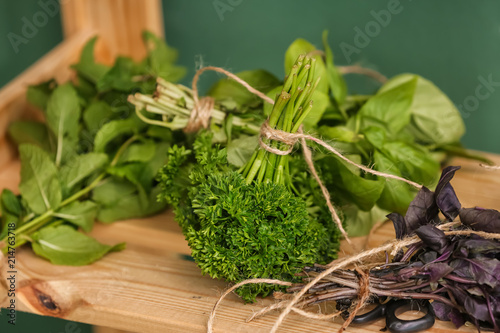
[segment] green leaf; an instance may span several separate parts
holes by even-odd
[[[403,182],[395,179],[386,179],[385,186],[380,196],[380,198],[377,202],[377,205],[383,209],[393,212],[397,212],[404,215],[410,203],[413,199],[417,191],[411,188],[409,184]],[[375,168],[379,171],[402,177],[401,173],[395,163],[393,162],[376,149],[374,153]]]
[[[61,202],[62,198],[61,188],[56,167],[47,153],[40,148],[33,145],[25,144],[20,146],[21,174],[21,180],[19,188],[22,195],[27,204],[34,213],[41,214],[51,209],[56,209]]]
[[[94,37],[90,39],[84,47],[81,54],[79,63],[73,65],[72,67],[79,72],[78,73],[95,84],[109,69],[109,67],[102,64],[96,63],[94,57],[94,47],[98,37]]]
[[[137,86],[137,82],[134,82],[133,77],[140,73],[139,67],[131,58],[125,57],[118,57],[115,62],[114,66],[108,71],[103,75],[101,76],[97,82],[97,88],[99,92],[113,89],[125,92],[129,92],[135,87]]]
[[[389,159],[393,161],[404,177],[430,188],[437,183],[440,173],[440,166],[438,162],[431,158],[428,151],[422,147],[419,149],[403,142],[387,142],[383,147],[383,152]]]
[[[243,166],[248,162],[256,148],[258,144],[258,136],[250,136],[242,135],[238,138],[233,140],[228,144],[227,149],[227,162],[239,168]]]
[[[357,116],[360,117],[361,125],[361,130],[370,126],[376,126],[384,128],[391,134],[396,134],[409,124],[411,115],[411,106],[417,80],[413,79],[390,90],[383,90],[383,88],[374,96],[369,99],[361,108]]]
[[[146,171],[147,166],[146,163],[135,162],[135,163],[122,164],[107,168],[108,173],[117,177],[125,179],[136,185],[139,195],[140,202],[143,206],[147,205],[148,199],[148,193],[151,187],[151,176],[150,178]]]
[[[15,121],[10,124],[8,130],[8,134],[14,141],[17,145],[26,144],[32,144],[37,146],[50,153],[55,152],[54,146],[53,139],[49,130],[46,124],[40,122],[32,121]]]
[[[176,66],[173,64],[177,60],[178,54],[177,50],[168,46],[161,38],[159,38],[149,31],[143,31],[143,38],[148,54],[146,58],[152,73],[170,82],[177,82],[185,76],[186,72],[186,67]]]
[[[355,203],[360,209],[367,211],[373,207],[379,198],[384,188],[385,183],[384,179],[372,180],[361,177],[358,170],[354,171],[346,163],[335,156],[327,156],[320,160],[324,180],[330,191],[334,192],[347,201]],[[348,157],[352,160],[354,158]]]
[[[161,189],[159,187],[155,187],[148,196],[147,205],[142,204],[139,195],[134,193],[130,193],[128,194],[117,192],[120,186],[114,186],[115,190],[111,190],[108,188],[105,192],[116,196],[117,200],[110,204],[101,206],[98,215],[98,220],[104,223],[108,223],[116,221],[134,218],[144,217],[158,213],[166,208],[166,203],[157,201],[157,196],[161,193]],[[101,197],[102,193],[97,195]]]
[[[328,126],[324,125],[318,128],[321,137],[332,140],[350,143],[357,142],[360,140],[359,136],[354,132],[344,126]]]
[[[120,136],[127,134],[131,134],[135,133],[138,129],[136,121],[132,118],[126,119],[114,120],[102,126],[100,130],[96,134],[94,142],[94,152],[105,152],[106,147],[111,141]]]
[[[461,116],[451,100],[436,86],[428,80],[414,74],[401,74],[388,81],[381,89],[382,92],[402,85],[411,80],[416,80],[416,87],[412,103],[410,108],[411,116],[411,122],[408,128],[418,141],[428,144],[432,144],[443,145],[458,142],[465,132],[465,127]]]
[[[58,210],[54,215],[54,216],[69,222],[73,224],[82,228],[86,232],[91,232],[95,219],[97,215],[98,206],[93,202],[88,200],[81,202],[77,201],[70,204]]]
[[[152,140],[148,140],[146,139],[141,142],[132,144],[123,152],[119,159],[119,163],[132,162],[146,162],[151,160],[155,156],[156,146],[155,142]]]
[[[47,106],[48,99],[57,85],[57,82],[53,79],[49,80],[36,85],[30,85],[27,90],[26,97],[29,103],[33,105],[41,110],[45,111]]]
[[[209,90],[208,95],[212,97],[228,109],[237,109],[241,111],[246,107],[255,107],[262,104],[262,99],[249,91],[239,83],[229,78],[224,78],[215,83]],[[265,94],[282,83],[273,75],[265,70],[251,70],[249,71],[245,71],[235,74],[240,78],[256,89]]]
[[[68,225],[60,225],[55,227],[46,227],[37,232],[32,235],[32,247],[35,253],[40,256],[49,260],[53,264],[59,265],[78,266],[86,265],[96,261],[109,252],[115,251],[119,251],[125,248],[125,244],[121,243],[114,246],[110,246],[99,243],[98,241],[77,231]]]
[[[360,210],[357,206],[353,205],[342,206],[342,211],[344,215],[344,218],[348,233],[350,237],[355,237],[364,236],[369,234],[372,228],[375,223],[385,221],[386,219],[386,215],[389,214],[389,211],[384,210],[377,206],[374,206],[371,210],[367,211]]]
[[[20,216],[22,213],[22,205],[20,200],[19,199],[11,190],[7,189],[3,189],[3,190],[0,197],[1,211],[3,213],[8,212],[17,216]]]
[[[370,126],[363,131],[363,133],[367,141],[376,148],[379,149],[383,149],[384,144],[386,140],[386,134],[385,130],[379,127],[374,126]]]
[[[80,113],[80,108],[78,95],[72,85],[68,83],[59,86],[55,89],[48,102],[47,109],[47,122],[49,127],[56,136],[57,140],[56,159],[56,165],[58,165],[69,155],[74,153],[78,137]]]
[[[291,69],[298,57],[302,54],[306,55],[313,51],[316,51],[316,48],[310,43],[304,39],[299,38],[292,43],[287,50],[285,54],[285,73],[289,73]],[[328,91],[328,87],[329,83],[327,78],[325,74],[326,68],[324,63],[319,54],[311,57],[316,59],[316,66],[314,72],[313,83],[318,77],[322,77],[316,89],[318,91],[322,92],[326,94]]]
[[[66,193],[71,193],[72,189],[83,180],[92,174],[105,166],[108,161],[108,156],[103,153],[86,153],[88,154],[79,155],[61,167],[60,174],[61,183]]]
[[[328,43],[328,31],[324,29],[322,38],[323,40],[323,45],[325,52],[326,73],[328,80],[329,86],[337,105],[341,107],[344,103],[345,99],[347,95],[347,86],[345,81],[343,77],[334,64],[334,57],[330,47]]]
[[[114,178],[109,178],[99,186],[95,188],[92,192],[92,200],[104,206],[111,206],[120,200],[120,198],[128,196],[132,194],[136,191],[136,187],[128,181],[112,177]]]
[[[108,103],[101,101],[94,101],[84,110],[83,115],[83,119],[86,127],[92,134],[94,136],[102,126],[108,122],[113,119],[114,114],[111,107]]]
[[[325,112],[331,105],[330,99],[326,93],[316,90],[312,93],[313,106],[311,110],[303,122],[304,126],[308,129],[312,127],[315,127],[322,117]]]

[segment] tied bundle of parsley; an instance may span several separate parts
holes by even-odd
[[[183,137],[174,136],[170,130],[148,125],[138,119],[132,106],[127,101],[128,94],[136,92],[150,93],[154,91],[157,76],[173,82],[179,79],[185,74],[185,69],[174,65],[178,53],[150,32],[142,34],[149,54],[139,63],[125,57],[119,57],[111,67],[95,62],[93,53],[96,37],[89,41],[83,49],[79,62],[72,67],[76,70],[76,80],[59,85],[54,79],[28,88],[27,100],[42,111],[46,122],[28,121],[18,121],[10,124],[8,131],[10,137],[19,147],[21,170],[20,196],[16,196],[10,190],[4,190],[0,197],[1,217],[1,239],[4,252],[30,242],[34,252],[55,264],[68,265],[85,265],[99,259],[108,252],[123,249],[124,243],[113,246],[105,245],[85,234],[92,229],[95,219],[107,223],[134,217],[143,217],[160,211],[167,206],[155,200],[160,191],[155,179],[156,173],[166,161],[166,153],[172,142]]]
[[[228,162],[228,149],[212,144],[213,134],[209,132],[201,132],[190,150],[182,146],[174,146],[170,149],[168,162],[160,172],[159,180],[163,188],[161,197],[173,205],[176,219],[180,225],[192,251],[192,256],[204,274],[234,282],[238,282],[250,278],[271,278],[294,281],[303,266],[316,261],[325,263],[334,258],[339,246],[339,232],[325,209],[322,196],[317,198],[311,193],[318,190],[308,177],[301,177],[306,170],[302,159],[287,155],[279,156],[258,147],[239,170]],[[268,118],[268,125],[272,128],[292,133],[297,131],[312,109],[312,95],[318,83],[314,72],[315,60],[301,55],[292,68]],[[247,285],[236,291],[246,301],[254,301],[257,295],[267,295],[277,287],[267,285]],[[289,147],[283,143],[263,138],[264,142],[273,148],[286,151]]]

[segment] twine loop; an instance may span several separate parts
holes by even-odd
[[[287,155],[291,153],[295,144],[298,140],[297,136],[291,133],[276,129],[272,128],[266,120],[261,127],[260,131],[259,140],[259,144],[261,148],[267,151],[277,155]],[[269,140],[275,140],[283,143],[288,146],[288,150],[281,150],[277,148],[272,147],[266,143],[262,139],[263,137]]]
[[[215,100],[211,97],[207,96],[200,99],[194,106],[187,124],[184,129],[184,133],[189,133],[196,132],[202,128],[208,128],[210,122],[211,114],[215,104]]]

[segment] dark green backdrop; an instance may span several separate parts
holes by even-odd
[[[234,72],[261,67],[282,77],[284,52],[295,38],[302,37],[319,46],[322,29],[330,30],[330,43],[336,55],[336,62],[341,65],[359,64],[373,68],[388,76],[403,72],[414,72],[433,80],[462,110],[468,131],[463,141],[469,148],[500,153],[500,113],[498,109],[500,102],[500,2],[494,0],[472,1],[468,0],[418,1],[405,0],[339,1],[317,0],[308,2],[296,0],[281,1],[257,0],[163,0],[167,42],[180,50],[180,63],[191,69],[183,83],[189,84],[196,66],[211,64],[224,67]],[[12,33],[23,36],[22,28],[27,20],[33,23],[33,16],[42,9],[38,0],[8,1],[2,0],[0,6],[0,86],[6,83],[62,40],[59,14],[49,18],[46,23],[38,21],[40,27],[18,46],[18,53],[12,45]],[[374,83],[360,78],[352,79],[357,92],[365,92],[377,88]],[[205,87],[216,78],[208,76],[203,80]],[[359,31],[368,36],[362,40]],[[347,55],[345,49],[352,50]]]
[[[462,108],[467,127],[464,143],[470,148],[500,153],[500,132],[497,128],[500,122],[500,26],[500,2],[494,0],[472,1],[468,0],[422,1],[401,0],[341,1],[316,0],[308,3],[297,0],[279,1],[257,0],[163,0],[167,41],[180,50],[180,62],[191,70],[183,83],[189,83],[196,65],[205,64],[221,66],[234,71],[263,67],[281,77],[283,73],[283,55],[288,45],[297,37],[304,37],[319,46],[322,29],[330,30],[330,42],[336,55],[336,62],[342,65],[358,63],[378,70],[388,76],[403,72],[414,72],[430,79],[446,92],[457,106]],[[59,42],[62,37],[59,14],[50,19],[24,44],[19,44],[17,54],[8,38],[9,31],[22,36],[23,17],[33,23],[33,17],[41,8],[37,0],[3,1],[0,5],[0,49],[0,85],[4,84]],[[351,79],[357,91],[366,92],[375,88],[375,83],[359,79]],[[356,37],[359,30],[365,33],[368,28],[367,38]],[[342,51],[341,46],[350,50],[350,55]],[[206,85],[214,78],[204,78]],[[486,87],[484,81],[494,81]],[[40,0],[46,2],[55,0]]]

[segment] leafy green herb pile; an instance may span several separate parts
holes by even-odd
[[[372,95],[349,95],[348,89],[339,67],[335,66],[332,52],[329,46],[326,31],[323,35],[323,50],[318,50],[310,43],[302,39],[296,40],[287,50],[285,56],[285,71],[289,73],[299,54],[310,54],[316,61],[313,76],[319,81],[311,97],[315,102],[303,122],[306,132],[329,141],[348,158],[355,162],[370,166],[379,171],[403,177],[432,188],[439,178],[440,163],[450,155],[459,155],[490,162],[481,157],[473,155],[462,148],[459,141],[465,130],[460,114],[448,97],[431,82],[415,74],[401,74],[387,81]],[[417,192],[414,188],[397,180],[385,179],[361,172],[337,157],[325,152],[322,147],[315,147],[315,164],[332,197],[333,202],[340,208],[350,236],[366,235],[375,222],[384,220],[386,215],[392,211],[404,213]],[[257,141],[254,129],[270,116],[272,108],[271,104],[263,104],[261,100],[231,79],[222,79],[209,90],[208,95],[215,99],[214,114],[209,129],[214,135],[214,141],[227,144],[228,162],[241,168],[251,155]],[[131,99],[142,116],[149,115],[147,121],[171,128],[179,128],[186,124],[193,103],[191,90],[176,84],[161,83],[153,96],[137,94]],[[265,71],[256,70],[239,73],[239,77],[274,99],[283,89],[283,84]],[[225,119],[219,116],[220,110],[228,115]],[[242,130],[235,131],[234,125]]]
[[[190,151],[181,146],[173,146],[169,151],[169,161],[160,172],[160,181],[163,187],[162,197],[174,207],[176,219],[179,223],[191,248],[193,257],[204,274],[234,282],[254,277],[296,280],[296,275],[305,264],[317,261],[327,262],[334,258],[339,245],[339,232],[324,207],[323,198],[310,194],[316,190],[309,177],[294,177],[299,173],[306,173],[301,158],[295,159],[288,155],[279,156],[257,148],[240,169],[229,163],[229,149],[212,144],[213,133],[203,132],[198,137]],[[319,82],[314,75],[314,59],[300,55],[287,78],[281,92],[277,97],[268,121],[270,127],[292,133],[296,131],[312,109],[313,92]],[[236,290],[245,301],[253,301],[257,295],[267,295],[277,287],[266,285],[248,285]],[[265,139],[268,145],[281,150],[288,150],[285,144]]]
[[[483,329],[493,329],[498,333],[500,326],[499,292],[500,288],[500,244],[498,240],[471,234],[466,230],[500,234],[500,212],[492,209],[472,208],[463,208],[460,203],[450,182],[459,167],[450,166],[444,169],[434,193],[424,186],[411,203],[404,217],[397,213],[392,213],[387,216],[393,221],[397,238],[402,239],[407,236],[417,235],[420,240],[395,256],[392,261],[370,270],[370,291],[373,295],[371,301],[394,299],[425,299],[432,300],[432,307],[435,315],[439,320],[452,321],[458,329],[468,321]],[[352,270],[336,270],[323,279],[305,295],[303,305],[311,304],[327,300],[336,300],[338,309],[344,311],[347,318],[351,302],[357,299],[359,293],[355,287],[358,278]],[[325,269],[321,265],[305,268],[305,284]],[[443,230],[443,223],[454,221],[459,215],[461,221]],[[294,292],[302,288],[304,284],[297,284],[287,291]],[[465,234],[448,234],[444,231],[463,231]],[[444,222],[440,219],[439,212],[445,216]]]
[[[5,189],[0,197],[2,226],[0,238],[4,243],[4,252],[30,241],[34,252],[55,264],[72,265],[88,264],[98,259],[108,252],[122,249],[124,244],[110,246],[102,244],[77,229],[88,232],[92,229],[95,219],[106,223],[129,218],[153,214],[165,208],[166,204],[155,201],[160,190],[155,179],[157,172],[166,161],[166,154],[174,137],[171,130],[145,124],[135,114],[133,106],[127,102],[128,94],[136,92],[153,93],[157,76],[170,81],[176,81],[184,75],[185,69],[174,65],[178,53],[149,32],[145,32],[143,38],[148,50],[147,56],[140,63],[125,57],[118,57],[112,67],[94,62],[94,37],[84,48],[79,62],[73,66],[77,77],[75,81],[59,85],[53,80],[29,87],[27,94],[28,101],[43,111],[46,122],[20,121],[11,124],[8,131],[10,136],[19,146],[21,169],[20,197]],[[15,224],[16,243],[8,234],[8,228]]]

